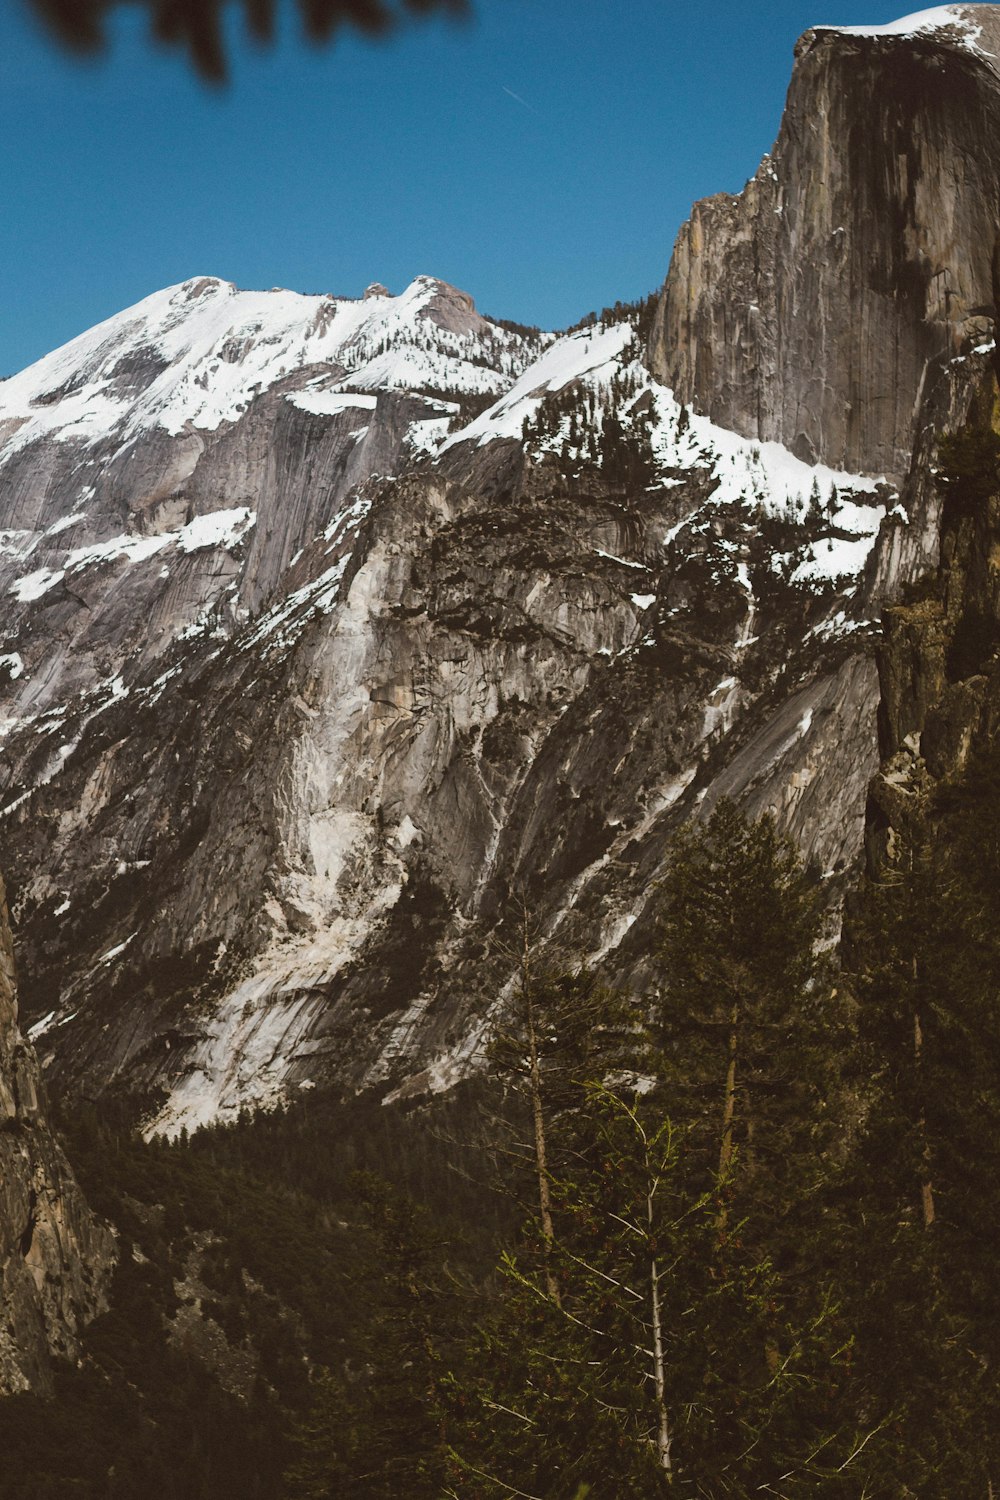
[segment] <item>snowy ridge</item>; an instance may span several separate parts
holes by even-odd
[[[401,295],[349,300],[284,291],[244,291],[216,278],[200,278],[162,290],[83,334],[0,385],[0,460],[27,444],[47,438],[95,443],[114,434],[124,441],[157,426],[174,436],[192,428],[210,432],[239,418],[262,391],[307,369],[324,368],[330,381],[325,392],[429,389],[491,395],[505,389],[537,352],[540,345],[479,317],[469,298],[431,277],[420,276]]]
[[[975,10],[985,8],[960,5],[945,5],[925,9],[881,26],[846,26],[818,25],[810,28],[815,31],[831,31],[845,35],[868,38],[899,37],[911,37],[934,34],[944,31],[956,33],[965,47],[979,56],[995,60],[979,46],[983,28],[975,21]]]
[[[802,461],[779,443],[751,441],[680,405],[671,391],[650,377],[633,324],[626,321],[606,327],[584,328],[556,341],[490,409],[439,445],[438,455],[467,442],[482,447],[495,440],[522,439],[547,397],[573,388],[588,401],[588,416],[575,430],[571,416],[563,415],[551,432],[529,440],[529,452],[584,460],[586,444],[600,437],[611,412],[630,431],[646,430],[651,451],[655,485],[674,486],[692,473],[714,485],[706,512],[736,505],[805,524],[807,513],[822,508],[825,536],[806,545],[793,560],[792,580],[818,588],[844,578],[859,579],[893,499],[883,476],[853,474]],[[615,384],[630,393],[621,400],[614,395]]]
[[[521,438],[525,420],[536,415],[545,394],[561,390],[576,381],[589,376],[592,380],[609,379],[618,367],[622,353],[635,338],[631,324],[624,322],[606,329],[590,328],[578,331],[558,340],[520,376],[509,391],[486,412],[441,445],[441,452],[459,443],[476,442],[479,447],[499,438]]]

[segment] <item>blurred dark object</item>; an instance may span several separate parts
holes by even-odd
[[[123,3],[138,4],[149,13],[153,36],[162,43],[185,47],[196,70],[207,80],[222,82],[227,74],[222,22],[225,10],[231,7],[232,0],[29,0],[30,5],[64,46],[81,53],[99,50],[105,43],[105,22],[110,10]],[[372,36],[390,32],[404,19],[441,13],[459,16],[469,13],[469,0],[295,0],[307,37],[315,43],[328,42],[340,26],[348,25]],[[263,44],[273,40],[277,0],[238,0],[251,35]]]

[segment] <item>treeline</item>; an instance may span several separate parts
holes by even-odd
[[[544,396],[533,416],[524,419],[521,439],[526,446],[546,446],[556,455],[563,478],[573,480],[598,471],[610,489],[631,495],[640,494],[656,479],[656,465],[652,448],[653,414],[649,401],[639,398],[639,379],[634,371],[625,370],[598,387],[577,381]]]
[[[590,311],[576,323],[563,330],[561,336],[589,328],[596,327],[606,329],[624,322],[632,322],[643,347],[648,342],[660,298],[659,292],[653,292],[644,297],[627,302],[619,299],[611,306],[604,307],[600,312]]]
[[[577,965],[543,969],[527,910],[508,913],[505,966],[515,979],[490,1051],[494,1088],[463,1091],[435,1119],[323,1098],[174,1144],[142,1142],[127,1118],[89,1109],[71,1124],[70,1148],[88,1194],[119,1228],[122,1255],[111,1312],[88,1332],[83,1367],[58,1374],[55,1401],[22,1395],[0,1404],[0,1496],[31,1500],[60,1496],[257,1497],[263,1500],[572,1500],[653,1496],[989,1499],[1000,1480],[1000,1293],[995,1268],[1000,1202],[1000,756],[987,754],[947,788],[913,783],[888,856],[851,899],[842,966],[831,963],[819,876],[805,869],[771,820],[748,821],[728,803],[677,836],[662,885],[650,895],[658,918],[647,993],[626,1003]]]

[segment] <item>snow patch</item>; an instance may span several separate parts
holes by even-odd
[[[15,582],[8,591],[21,603],[33,602],[57,585],[69,574],[81,571],[95,564],[125,559],[130,565],[149,559],[172,545],[185,554],[211,547],[234,548],[256,523],[256,512],[244,506],[210,513],[197,517],[177,530],[154,535],[126,534],[70,551],[66,556],[61,567],[39,569]],[[169,569],[164,569],[159,576],[169,576]]]
[[[256,523],[256,512],[244,506],[210,513],[195,518],[181,529],[175,536],[168,534],[170,540],[175,540],[180,551],[189,553],[209,547],[233,548]]]
[[[361,409],[374,411],[377,405],[377,397],[373,395],[343,392],[336,389],[316,390],[308,388],[287,394],[286,400],[295,407],[313,415],[337,415],[345,411]]]
[[[968,41],[975,45],[982,34],[982,29],[968,14],[965,6],[945,5],[925,9],[880,26],[845,26],[817,25],[810,29],[820,31],[832,31],[847,35],[874,38],[893,36],[913,36],[932,33],[944,29],[956,29],[964,33]]]
[[[50,1029],[57,1016],[58,1012],[54,1010],[48,1013],[28,1028],[26,1034],[28,1040],[34,1043]]]
[[[124,940],[106,952],[98,961],[100,965],[106,965],[110,963],[124,952],[127,947],[132,943],[138,934],[138,930]]]
[[[11,586],[9,592],[18,602],[25,603],[32,602],[40,598],[48,591],[63,580],[64,570],[43,568],[25,576]]]
[[[515,381],[509,392],[466,427],[448,438],[441,446],[440,453],[464,442],[476,442],[479,447],[498,438],[521,438],[525,421],[535,416],[545,395],[562,389],[585,376],[606,376],[608,380],[616,373],[623,350],[635,340],[632,325],[624,321],[609,328],[588,328],[559,339]]]

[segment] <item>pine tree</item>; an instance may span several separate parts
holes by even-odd
[[[289,1500],[325,1500],[334,1495],[349,1493],[352,1461],[359,1447],[359,1434],[346,1383],[324,1367],[315,1372],[312,1399],[306,1411],[293,1421],[289,1437],[294,1457],[284,1474]]]
[[[717,1227],[722,1244],[738,1229],[741,1242],[773,1269],[773,1328],[761,1330],[768,1360],[779,1360],[787,1331],[823,1321],[833,1342],[849,1347],[854,1329],[839,1307],[837,1248],[842,1239],[843,1175],[854,1112],[845,1071],[853,1045],[853,1012],[823,953],[823,915],[817,884],[769,815],[753,822],[724,800],[705,822],[687,827],[676,839],[663,885],[658,960],[660,991],[653,1022],[671,1113],[690,1133],[689,1165],[695,1185],[716,1182],[722,1186]],[[839,1419],[827,1408],[813,1418],[821,1425],[863,1426],[868,1416],[842,1382]]]
[[[705,823],[692,825],[677,836],[662,889],[658,963],[661,991],[654,1019],[672,1115],[692,1132],[693,1156],[701,1172],[727,1182],[738,1214],[751,1220],[750,1231],[779,1260],[789,1257],[813,1209],[813,1198],[836,1148],[839,1124],[837,1051],[846,1032],[847,1016],[820,954],[822,915],[817,891],[788,839],[780,835],[772,818],[749,821],[724,800]]]
[[[364,1346],[366,1368],[352,1379],[321,1370],[312,1406],[291,1432],[296,1456],[285,1477],[293,1500],[399,1500],[439,1500],[446,1471],[447,1454],[442,1385],[444,1372],[440,1345],[444,1332],[438,1277],[443,1248],[428,1215],[405,1196],[372,1174],[358,1174],[355,1187],[370,1246],[363,1286],[357,1287],[369,1310]]]
[[[469,1500],[526,1496],[541,1500],[574,1500],[584,1485],[595,1495],[748,1497],[766,1493],[814,1495],[822,1482],[831,1494],[851,1494],[859,1443],[841,1427],[832,1392],[839,1372],[831,1319],[824,1314],[804,1331],[775,1324],[778,1296],[774,1269],[746,1247],[738,1232],[719,1238],[719,1188],[694,1193],[684,1159],[688,1141],[650,1100],[623,1098],[596,1084],[588,1095],[589,1138],[557,1190],[563,1228],[553,1250],[562,1296],[557,1303],[547,1290],[548,1251],[529,1238],[518,1256],[505,1257],[506,1294],[498,1318],[484,1332],[473,1362],[477,1375],[462,1382],[463,1436],[455,1457],[464,1479],[449,1492]],[[776,1358],[768,1360],[765,1339],[781,1341]]]
[[[996,832],[1000,809],[1000,764],[987,755],[958,786],[935,793],[918,783],[910,788],[910,815],[894,831],[892,860],[865,879],[851,928],[860,1022],[859,1073],[867,1112],[854,1160],[856,1201],[854,1319],[858,1328],[859,1376],[867,1403],[888,1416],[891,1468],[902,1494],[937,1500],[959,1493],[986,1496],[1000,1484],[1000,1456],[995,1417],[1000,1401],[1000,1300],[994,1267],[1000,1212],[1000,1062],[994,1040],[1000,1031],[1000,864]]]
[[[580,1083],[612,1060],[626,1019],[623,1005],[586,970],[558,972],[538,959],[539,936],[532,923],[526,902],[522,900],[512,912],[513,940],[499,946],[502,956],[515,968],[510,998],[494,1031],[488,1052],[497,1075],[522,1096],[530,1115],[531,1146],[517,1154],[528,1163],[534,1180],[533,1196],[544,1245],[551,1247],[555,1236],[552,1196],[552,1171],[557,1168],[564,1116],[580,1103]],[[558,1301],[558,1289],[552,1273],[548,1273],[548,1293]]]

